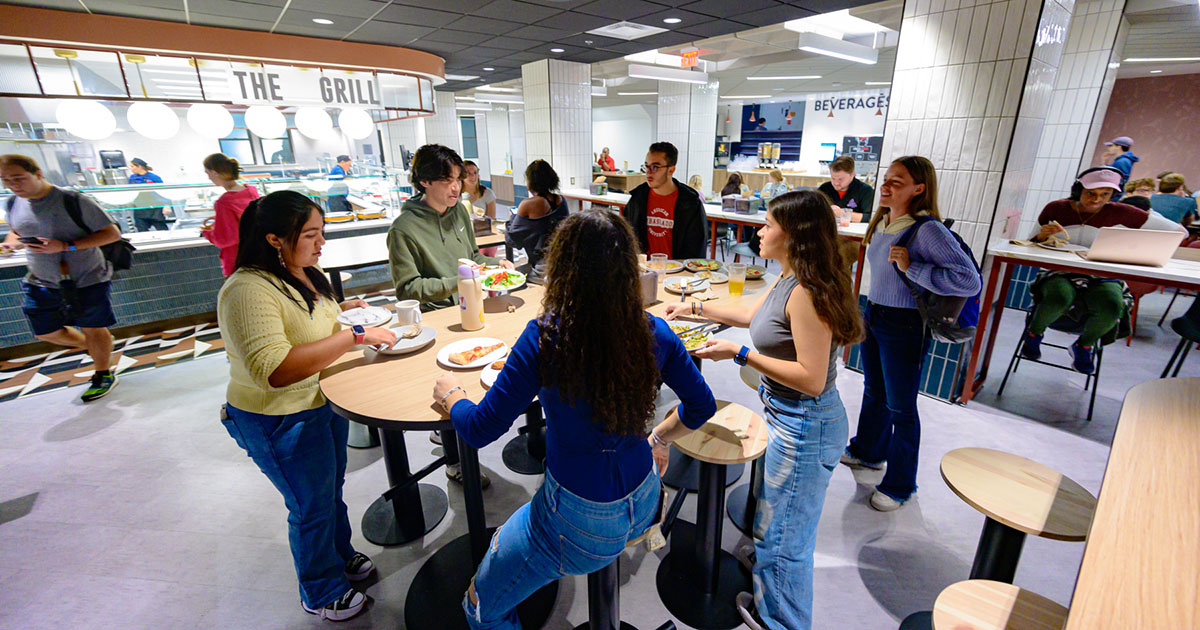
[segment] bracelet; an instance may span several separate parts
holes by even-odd
[[[446,392],[441,398],[439,402],[442,407],[448,411],[446,404],[446,399],[453,393],[457,390],[462,391],[466,394],[466,390],[460,386],[455,386]]]
[[[694,316],[696,315],[696,311],[697,303],[692,301],[691,306],[691,315]]]
[[[668,447],[671,443],[662,439],[653,431],[651,431],[650,436],[651,440],[655,446]]]

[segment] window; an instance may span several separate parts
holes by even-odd
[[[240,113],[233,113],[234,128],[227,137],[219,140],[220,152],[228,156],[237,159],[242,165],[251,165],[256,163],[248,130],[245,125],[244,114]]]
[[[478,145],[476,129],[476,122],[473,117],[467,118],[460,118],[462,134],[463,146],[463,155],[464,159],[479,159],[478,152]]]
[[[219,140],[220,151],[228,156],[236,159],[243,165],[268,164],[294,164],[295,160],[293,147],[291,126],[294,124],[291,116],[287,116],[289,128],[285,137],[273,139],[260,138],[249,132],[245,125],[243,113],[233,113],[235,127],[228,136]]]

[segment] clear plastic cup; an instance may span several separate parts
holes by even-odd
[[[667,267],[667,254],[651,254],[649,257],[649,269],[655,271],[661,275],[665,274]]]
[[[728,263],[729,280],[728,285],[730,295],[742,295],[746,279],[746,273],[748,265],[744,263]]]
[[[852,216],[852,211],[848,209],[842,209],[840,213],[839,222],[840,227],[849,227],[851,222]]]

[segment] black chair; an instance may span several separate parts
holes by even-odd
[[[1195,293],[1176,288],[1174,293],[1167,307],[1164,311],[1157,324],[1157,325],[1161,327],[1166,319],[1176,299],[1182,295],[1186,297],[1198,295]]]
[[[1200,343],[1200,298],[1196,298],[1193,302],[1186,313],[1182,316],[1171,321],[1171,328],[1182,337],[1169,362],[1159,378],[1167,378],[1169,371],[1171,377],[1177,377],[1182,366],[1193,344]]]
[[[1017,369],[1022,361],[1028,361],[1059,369],[1075,372],[1072,366],[1049,362],[1040,359],[1036,360],[1020,357],[1020,350],[1025,338],[1029,333],[1029,327],[1032,316],[1031,311],[1027,316],[1025,326],[1015,346],[1012,358],[997,393],[997,398],[1002,395],[1008,379]],[[1104,346],[1111,342],[1111,333],[1104,336],[1097,345],[1095,370],[1092,374],[1086,375],[1084,388],[1085,392],[1092,388],[1086,420],[1090,422],[1092,418],[1098,385],[1098,381],[1103,361]],[[1049,329],[1070,334],[1078,334],[1081,329],[1081,323],[1065,316],[1050,325]],[[1043,341],[1041,346],[1062,349],[1069,349],[1070,345],[1062,345],[1050,343]]]

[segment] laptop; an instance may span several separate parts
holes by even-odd
[[[1186,235],[1180,232],[1122,228],[1124,227],[1104,227],[1099,229],[1091,247],[1083,256],[1086,260],[1098,262],[1107,262],[1162,267],[1173,255]]]

